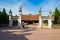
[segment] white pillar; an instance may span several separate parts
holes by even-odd
[[[22,6],[20,6],[19,13],[18,25],[21,29],[22,27],[21,23],[22,19],[21,21],[22,11]]]
[[[41,29],[42,27],[42,17],[40,15],[39,20],[39,25]]]
[[[9,27],[11,27],[13,23],[13,19],[12,21],[11,16],[9,16]]]
[[[48,19],[48,28],[52,28],[52,20],[50,19]]]
[[[50,10],[49,17],[51,19],[48,19],[48,28],[52,28],[52,12]]]
[[[42,27],[42,13],[41,15],[42,10],[40,6],[39,11],[39,15],[40,13],[39,20],[39,25],[41,29]]]
[[[12,12],[10,8],[9,15],[9,27],[11,27],[13,23],[12,18]]]
[[[21,26],[21,16],[19,16],[18,22],[18,26],[22,27]]]
[[[22,12],[19,12],[19,16],[18,23],[18,28],[19,26],[22,30],[22,24],[21,23],[22,19],[21,21],[21,16]]]

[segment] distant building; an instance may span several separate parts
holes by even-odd
[[[23,27],[21,26],[23,21],[24,23],[28,24],[31,24],[38,23],[39,27],[42,28],[43,24],[42,20],[43,21],[44,20],[48,20],[48,28],[51,28],[52,26],[52,19],[51,15],[52,17],[52,12],[49,13],[49,16],[42,16],[41,12],[42,12],[41,8],[39,9],[39,13],[35,15],[30,14],[28,15],[24,15],[22,14],[23,10],[22,12],[22,7],[20,7],[19,12],[19,16],[12,16],[12,12],[10,8],[9,15],[9,27],[12,26],[13,26],[14,22],[12,21],[17,20],[17,24],[16,22],[17,26]]]

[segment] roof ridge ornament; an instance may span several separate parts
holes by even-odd
[[[50,10],[49,15],[52,16],[52,11],[51,12]]]
[[[19,11],[20,12],[22,12],[22,6],[20,6]]]
[[[40,16],[43,15],[41,14],[42,10],[40,6],[39,11]]]
[[[9,15],[12,16],[12,12],[10,8]]]
[[[10,13],[12,13],[11,8],[9,12]]]
[[[52,11],[50,11],[50,14],[52,14]]]
[[[39,13],[42,12],[42,8],[40,6],[39,11]]]

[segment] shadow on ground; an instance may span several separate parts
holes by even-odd
[[[9,32],[9,31],[2,31],[0,30],[0,40],[28,40],[25,35],[31,35],[31,33],[24,33],[23,35],[21,32],[19,32],[20,34],[12,34],[13,33],[13,31],[12,32],[11,31]],[[14,31],[15,32],[15,31]]]
[[[16,28],[12,27],[13,28],[8,27],[6,28],[0,28],[0,30],[25,30],[21,32],[25,32],[34,31],[36,31],[37,28],[31,27],[20,28]]]

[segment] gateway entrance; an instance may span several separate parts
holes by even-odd
[[[22,21],[27,24],[27,25],[32,24],[32,25],[36,23],[40,23],[39,22],[38,20],[34,21]]]

